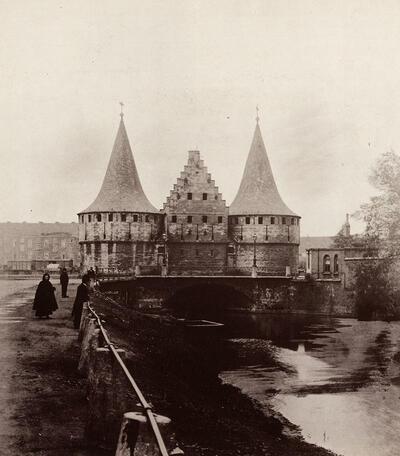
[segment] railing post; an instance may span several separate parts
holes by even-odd
[[[97,348],[94,353],[94,358],[90,363],[88,382],[88,420],[86,428],[86,434],[89,440],[98,444],[108,447],[111,445],[115,447],[120,426],[121,417],[128,408],[128,401],[126,385],[126,379],[120,366],[108,348]],[[117,352],[123,360],[125,357],[125,351],[118,348]]]
[[[124,359],[126,354],[124,350],[116,349],[102,326],[101,321],[90,305],[88,309],[92,317],[87,316],[87,322],[83,336],[83,345],[86,349],[81,352],[80,368],[88,371],[88,415],[85,433],[88,439],[98,447],[110,449],[117,446],[116,456],[155,456],[184,455],[183,451],[177,446],[171,452],[167,449],[173,447],[174,438],[170,434],[166,443],[160,432],[160,428],[168,430],[169,418],[151,413],[149,405],[125,366]],[[143,407],[143,411],[126,413],[134,404],[128,392],[128,379]],[[101,340],[108,346],[103,348],[98,347]],[[124,413],[124,418],[121,426],[121,417]]]
[[[78,366],[78,370],[82,375],[87,375],[88,369],[89,352],[91,343],[93,338],[99,338],[99,333],[96,334],[97,320],[93,317],[87,317],[86,320],[87,320],[82,338],[81,350],[81,354]]]
[[[92,375],[95,364],[96,351],[100,346],[100,337],[101,333],[99,328],[96,328],[93,333],[92,337],[89,340],[88,354],[87,361],[86,373],[88,378]]]
[[[85,331],[85,327],[87,323],[87,319],[89,312],[88,303],[86,302],[83,303],[81,318],[79,332],[78,337],[78,341],[82,341],[84,332]]]
[[[115,456],[160,456],[161,454],[150,426],[147,421],[147,417],[141,412],[129,412],[124,414],[120,432]],[[154,414],[155,419],[162,434],[167,435],[168,426],[172,420],[164,416]]]

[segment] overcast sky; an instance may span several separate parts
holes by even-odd
[[[76,213],[90,205],[100,188],[119,122],[119,100],[125,102],[125,122],[144,189],[153,204],[160,208],[187,160],[187,150],[198,149],[229,205],[237,192],[255,125],[255,105],[260,105],[261,128],[279,190],[287,205],[302,217],[302,235],[323,235],[335,233],[343,222],[346,212],[354,212],[373,192],[366,179],[377,156],[389,149],[400,150],[400,1],[269,0],[216,1],[54,0],[0,0],[0,147],[1,153],[0,190],[1,194],[0,221],[77,221]]]

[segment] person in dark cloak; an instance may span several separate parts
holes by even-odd
[[[65,269],[64,267],[60,275],[60,281],[62,292],[62,298],[66,298],[68,297],[67,293],[67,289],[69,281],[69,278],[66,267]]]
[[[36,291],[34,301],[33,308],[36,312],[35,315],[39,318],[45,317],[49,319],[51,314],[58,309],[58,307],[54,292],[55,288],[50,281],[50,276],[47,272],[42,276],[42,280],[39,284]]]
[[[77,292],[73,307],[72,314],[75,329],[79,329],[83,306],[83,303],[89,301],[89,288],[90,278],[86,273],[82,278],[82,282],[77,288]]]
[[[92,279],[95,280],[96,276],[96,274],[94,270],[93,271],[93,267],[92,267],[88,270],[87,274],[91,280]]]

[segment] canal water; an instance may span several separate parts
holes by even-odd
[[[238,387],[246,394],[259,402],[267,410],[273,409],[298,427],[305,440],[346,456],[396,456],[400,454],[400,322],[362,322],[352,319],[342,319],[312,316],[283,315],[279,316],[237,314],[225,316],[226,334],[239,355],[236,362],[220,373],[221,380]]]

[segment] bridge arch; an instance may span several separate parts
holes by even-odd
[[[206,283],[189,284],[186,286],[176,289],[165,301],[164,306],[170,310],[176,316],[181,318],[206,319],[217,319],[225,311],[238,309],[249,308],[253,301],[244,293],[233,286],[223,283]]]

